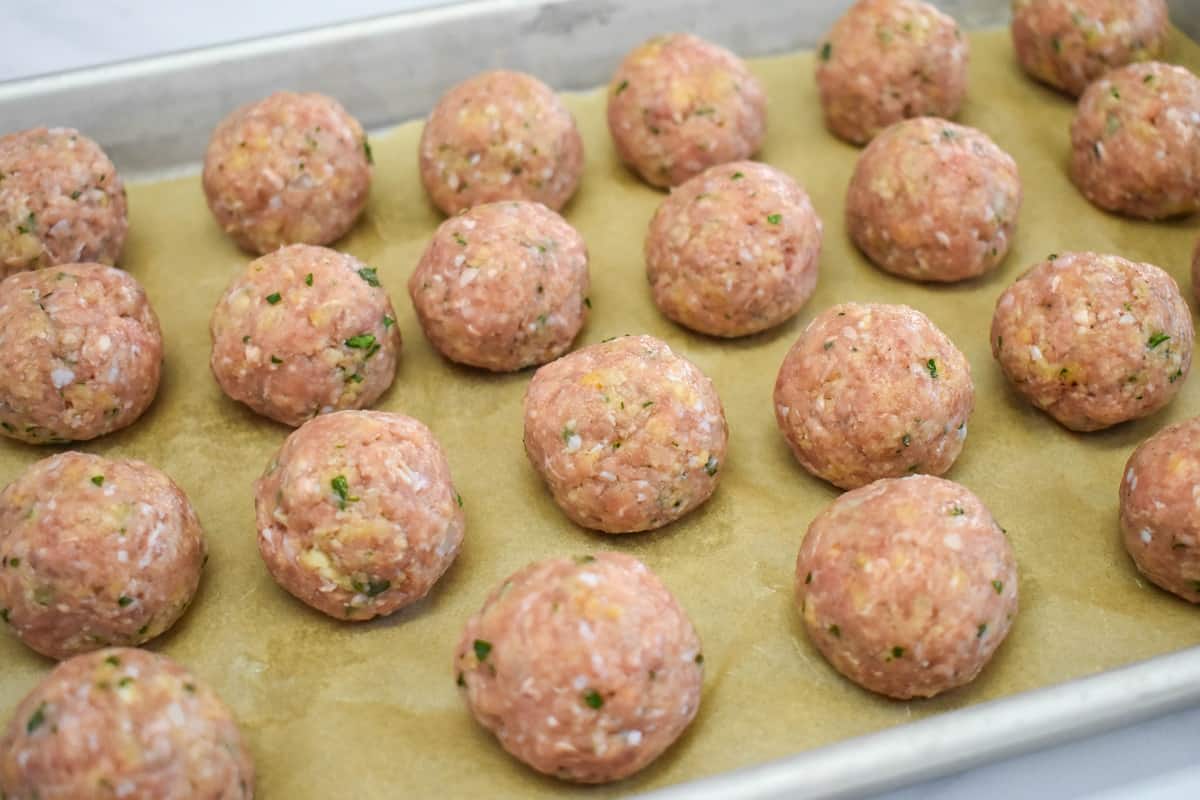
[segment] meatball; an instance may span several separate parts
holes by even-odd
[[[1072,153],[1070,165],[1071,178],[1087,199],[1100,208],[1133,217],[1153,220],[1184,215],[1200,210],[1200,79],[1184,68],[1155,62],[1134,64],[1114,71],[1089,86],[1081,98],[1071,128]]]
[[[294,427],[315,415],[341,409],[367,407],[374,403],[393,382],[401,341],[392,305],[375,272],[350,255],[315,246],[293,245],[256,259],[232,282],[216,306],[211,321],[212,350],[211,370],[225,393],[256,412]]]
[[[853,242],[879,267],[892,274],[920,281],[952,282],[977,277],[997,267],[1004,259],[1014,238],[1022,192],[1016,161],[979,130],[928,117],[898,122],[874,139],[860,157],[849,187],[846,204],[846,223]]]
[[[1075,96],[1080,95],[1089,84],[1110,70],[1135,62],[1159,58],[1165,49],[1169,27],[1167,3],[1163,0],[1016,0],[1013,4],[1012,37],[1018,61],[1028,74],[1040,81]]]
[[[1153,414],[1168,404],[1182,386],[1190,368],[1194,332],[1189,309],[1172,277],[1156,266],[1131,262],[1116,256],[1091,253],[1066,253],[1032,267],[999,298],[991,328],[992,354],[1017,393],[1073,431],[1092,431]]]
[[[1128,460],[1120,488],[1120,523],[1125,546],[1140,572],[1157,585],[1193,603],[1200,603],[1200,509],[1196,504],[1195,489],[1200,482],[1200,417],[1163,429],[1139,445]]]
[[[970,365],[963,354],[924,314],[907,306],[855,303],[833,306],[813,319],[785,356],[773,391],[777,422],[796,459],[809,472],[843,489],[852,489],[881,478],[902,476],[912,471],[940,475],[949,470],[962,449],[975,399]]]
[[[60,664],[20,702],[0,743],[0,793],[13,800],[76,800],[80,798],[144,800],[250,800],[254,794],[254,767],[232,715],[215,693],[186,669],[165,656],[135,649],[113,648],[75,657]]]
[[[501,70],[481,73],[451,88],[439,101],[426,122],[419,144],[419,167],[422,183],[436,206],[449,216],[479,204],[505,200],[526,200],[539,202],[559,212],[576,192],[583,173],[584,161],[583,142],[572,115],[550,87],[528,74]]]
[[[706,501],[715,490],[728,445],[728,426],[714,384],[700,369],[653,336],[625,336],[579,350],[537,370],[524,397],[524,442],[528,457],[567,516],[578,525],[608,533],[638,532],[658,528],[677,520]]]
[[[254,487],[259,550],[272,576],[289,592],[312,607],[338,619],[363,620],[392,613],[424,597],[456,558],[463,539],[465,524],[461,501],[452,484],[447,459],[432,433],[418,420],[399,414],[364,411],[344,411],[312,419],[290,435]]]
[[[703,678],[701,644],[694,627],[669,590],[642,562],[625,554],[605,553],[572,559],[554,558],[534,563],[512,575],[490,594],[482,609],[468,621],[455,655],[455,668],[469,708],[480,724],[495,734],[506,751],[540,772],[585,784],[618,780],[639,771],[666,750],[693,720],[699,708]]]
[[[0,136],[0,276],[20,271],[78,262],[115,263],[121,256],[128,228],[126,195],[123,183],[111,160],[95,142],[71,128],[39,128]]]
[[[756,333],[780,324],[796,314],[811,296],[816,286],[823,227],[806,193],[788,174],[766,165],[748,161],[711,167],[673,191],[654,214],[645,242],[645,259],[654,302],[667,317],[691,329],[714,336],[733,337]]]
[[[277,92],[262,100],[238,108],[216,127],[204,156],[203,185],[208,205],[221,228],[242,248],[260,255],[292,243],[323,245],[339,239],[351,229],[366,206],[371,179],[372,153],[361,125],[336,100],[318,93]]]
[[[630,52],[620,64],[610,84],[607,111],[608,126],[620,159],[654,187],[677,186],[711,166],[748,159],[760,149],[766,132],[766,92],[743,61],[726,49],[690,34],[671,34],[650,39]]]
[[[116,460],[69,451],[37,462],[0,493],[0,605],[4,619],[28,646],[46,656],[60,659],[114,644],[137,646],[168,630],[184,613],[197,589],[206,555],[203,531],[187,496],[169,477],[148,464],[132,460]]]
[[[796,570],[796,595],[808,636],[825,658],[844,676],[867,689],[894,698],[930,697],[971,682],[981,671],[1008,634],[1019,603],[1015,555],[1002,529],[976,495],[958,483],[920,474],[898,479],[883,479],[841,495],[811,522],[800,549]]]
[[[864,144],[882,130],[903,119],[922,116],[953,118],[958,114],[967,93],[969,46],[954,20],[921,0],[859,0],[837,21],[819,46],[816,62],[816,79],[827,128],[838,137],[853,144]]]
[[[588,253],[581,235],[555,212],[535,202],[504,202],[477,206],[444,222],[435,233],[408,282],[408,291],[426,336],[444,356],[454,361],[499,372],[512,371],[553,360],[568,350],[586,320],[589,288]]]
[[[158,392],[163,356],[163,342],[159,322],[142,287],[131,275],[115,268],[97,264],[69,264],[50,269],[14,274],[0,283],[0,430],[5,436],[33,443],[89,440],[131,425],[147,410]]]

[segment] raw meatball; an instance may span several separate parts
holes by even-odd
[[[39,128],[0,136],[0,275],[69,263],[94,261],[111,265],[120,258],[128,228],[126,195],[123,183],[112,162],[95,142],[70,128]]]
[[[714,384],[698,367],[652,336],[625,336],[581,349],[536,371],[524,398],[524,443],[528,457],[568,517],[581,526],[617,535],[658,528],[675,521],[708,499],[716,489],[728,441],[728,428]]]
[[[712,381],[700,369],[653,336],[625,336],[581,349],[537,370],[524,397],[524,442],[528,457],[567,516],[581,526],[609,533],[636,532],[658,528],[677,520],[707,500],[715,490],[727,450],[728,434],[723,408]]]
[[[580,234],[555,212],[535,202],[507,202],[479,205],[444,222],[437,230],[408,282],[409,295],[428,339],[445,356],[454,361],[499,372],[511,371],[553,360],[567,351],[586,320],[589,284],[587,248]]]
[[[856,245],[878,266],[888,272],[913,280],[949,282],[978,277],[1002,263],[1014,237],[1022,193],[1016,161],[979,130],[929,117],[903,121],[885,130],[867,146],[858,162],[848,190],[846,212],[848,230]]]
[[[57,666],[18,706],[0,743],[0,792],[12,800],[114,800],[251,800],[254,794],[254,767],[232,715],[213,691],[190,672],[167,657],[140,650],[113,648],[76,657]]]
[[[529,74],[502,70],[481,73],[453,87],[439,101],[427,121],[419,145],[419,166],[421,179],[434,204],[449,216],[479,204],[505,200],[527,200],[539,202],[558,212],[575,193],[583,173],[584,159],[583,142],[571,113],[549,87]]]
[[[1193,419],[1163,429],[1140,445],[1127,462],[1120,490],[1120,520],[1125,546],[1140,572],[1157,585],[1193,603],[1200,603],[1200,508],[1196,504],[1195,489],[1200,482],[1200,418]]]
[[[89,440],[131,425],[147,410],[157,393],[163,357],[163,343],[159,322],[141,285],[125,271],[98,264],[67,264],[56,268],[16,274],[0,282],[0,430],[5,436],[33,443]]]
[[[1194,333],[1189,309],[1172,277],[1156,266],[1131,262],[1116,256],[1091,253],[1066,253],[1034,266],[999,298],[991,329],[992,353],[1016,391],[1070,430],[1093,431],[1152,414],[1167,405],[1181,387],[1190,369]]]
[[[294,427],[317,415],[340,409],[368,407],[393,383],[401,341],[392,306],[374,271],[350,255],[319,247],[293,244],[255,260],[230,285],[213,312],[211,370],[225,393],[258,413]]]
[[[930,697],[971,682],[981,671],[1007,635],[1018,607],[1018,586],[1015,555],[1002,529],[976,495],[956,482],[922,475],[881,480],[842,495],[812,521],[800,549],[796,570],[796,596],[810,640],[841,674],[867,689],[894,698]]]
[[[507,751],[540,772],[583,783],[601,783],[628,777],[653,761],[680,736],[698,712],[703,678],[701,644],[694,627],[669,590],[642,562],[625,554],[607,553],[573,559],[556,558],[534,563],[515,573],[490,594],[481,611],[469,619],[456,653],[455,668],[470,710],[481,725],[493,732]]]
[[[240,107],[217,125],[206,151],[202,181],[209,207],[221,228],[246,250],[262,254],[292,243],[324,245],[340,238],[350,230],[366,206],[371,179],[371,150],[361,125],[335,100],[320,93],[276,92],[263,100]]]
[[[967,93],[969,48],[954,20],[921,0],[859,0],[838,20],[817,49],[816,78],[827,127],[835,135],[853,144],[864,144],[882,130],[903,119],[922,116],[953,118],[958,113]]]
[[[766,165],[748,161],[711,167],[673,191],[656,211],[645,241],[645,259],[654,302],[667,317],[691,329],[714,336],[735,337],[759,332],[792,318],[807,301],[816,287],[823,226],[806,193],[788,174]]]
[[[197,589],[206,555],[202,528],[186,495],[170,478],[150,465],[135,460],[116,460],[69,451],[35,463],[0,493],[0,605],[4,619],[27,645],[43,655],[59,659],[114,644],[137,646],[167,631],[185,611]]]
[[[1071,128],[1072,151],[1071,177],[1082,193],[1099,208],[1138,218],[1155,219],[1184,215],[1200,210],[1200,79],[1184,68],[1153,62],[1130,65],[1111,72],[1088,87],[1082,96]]]
[[[1169,27],[1167,3],[1163,0],[1016,0],[1013,4],[1012,38],[1018,60],[1027,73],[1038,80],[1075,96],[1080,95],[1089,84],[1110,70],[1131,63],[1159,58],[1165,49]]]
[[[364,620],[391,613],[424,597],[458,555],[465,527],[461,501],[452,484],[445,454],[429,429],[412,417],[384,412],[346,411],[315,418],[291,434],[254,487],[259,550],[270,572],[283,587],[308,605],[338,619]]]
[[[760,149],[766,132],[766,96],[762,86],[743,61],[726,49],[689,34],[672,34],[653,38],[628,53],[610,83],[607,113],[608,125],[619,157],[648,183],[657,187],[677,186],[711,166],[750,158]]]
[[[886,477],[897,477],[913,471],[941,475],[951,467],[962,449],[974,403],[974,390],[969,363],[961,352],[924,314],[905,305],[849,304],[833,306],[813,319],[785,356],[773,391],[777,422],[798,462],[810,473],[846,490]]]

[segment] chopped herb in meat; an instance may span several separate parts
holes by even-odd
[[[90,479],[93,484],[99,487],[103,485],[105,480],[103,475],[94,475]]]
[[[364,267],[358,270],[358,274],[370,287],[379,287],[380,283],[377,276],[377,269],[369,267]]]
[[[26,726],[26,731],[27,735],[31,735],[44,724],[46,717],[46,712],[47,704],[43,701],[33,713],[28,720]]]
[[[355,349],[371,349],[376,343],[376,338],[371,334],[364,333],[357,335],[345,340],[345,346]]]
[[[375,597],[389,589],[391,585],[391,580],[370,578],[366,584],[356,581],[352,581],[352,588],[357,592],[365,595],[369,597]]]
[[[271,363],[277,365],[284,363],[282,359],[273,354],[270,358]]]
[[[453,234],[453,238],[458,245],[465,247],[467,244],[467,240],[459,232],[455,231]]]
[[[473,648],[476,658],[480,662],[485,662],[492,650],[492,644],[487,641],[479,639],[475,639],[473,643]]]
[[[369,165],[374,165],[373,153],[368,138],[364,136],[362,144],[364,153]]]
[[[782,215],[778,213],[774,213],[767,216],[767,220],[770,224],[777,225],[781,223],[782,219]]]
[[[1147,347],[1150,349],[1154,349],[1164,342],[1168,341],[1171,337],[1163,332],[1156,332],[1150,336],[1147,342]]]
[[[1001,594],[1003,591],[1003,583],[998,580],[992,580],[992,586],[997,594]]]
[[[278,304],[281,300],[281,296],[279,292],[274,292],[274,293],[267,295],[265,299],[271,305]]]
[[[899,658],[903,657],[906,649],[901,646],[894,646],[891,651],[892,658]]]
[[[959,506],[954,506],[951,510],[949,515],[957,517],[958,516],[962,516],[965,514],[965,510]]]
[[[832,53],[832,44],[829,42],[825,42],[820,51],[820,57],[822,61],[829,61]]]
[[[313,284],[314,276],[311,272],[306,275],[305,280],[305,285],[311,287]]]
[[[604,701],[601,695],[596,690],[592,689],[583,695],[583,702],[592,709],[598,710],[603,707]]]
[[[932,379],[938,379],[938,368],[936,362],[936,360],[931,358],[926,362],[926,367]]]
[[[338,499],[338,505],[339,509],[345,509],[347,503],[352,502],[357,502],[360,498],[350,495],[349,490],[348,481],[344,475],[338,475],[331,480],[331,489]]]
[[[461,494],[456,492],[455,497],[456,502],[459,508],[463,508],[464,504]]]
[[[395,320],[389,316],[385,315],[383,318],[382,323],[385,329],[386,330],[395,325]]]
[[[118,598],[118,606],[123,608],[129,606],[134,602],[134,598],[127,596],[123,595]]]
[[[619,95],[627,89],[629,85],[629,80],[622,80],[620,84],[616,88],[613,95]]]
[[[837,624],[833,624],[828,627],[829,633],[836,638],[840,638],[840,628]]]
[[[979,623],[977,630],[977,638],[982,638],[985,634],[988,628],[987,623]]]

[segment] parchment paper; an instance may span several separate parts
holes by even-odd
[[[369,210],[356,230],[339,245],[375,266],[394,301],[405,341],[398,379],[378,407],[412,414],[430,425],[446,448],[468,514],[463,555],[426,601],[388,620],[359,625],[334,622],[298,603],[272,582],[257,554],[250,485],[289,431],[223,398],[208,371],[208,316],[228,280],[248,260],[217,229],[205,207],[197,176],[130,188],[131,237],[124,265],[144,283],[164,323],[167,365],[157,402],[135,427],[83,447],[94,452],[147,459],[177,479],[194,500],[213,554],[194,606],[174,630],[151,646],[192,667],[234,708],[260,769],[259,795],[270,800],[318,798],[610,796],[729,770],[954,708],[1088,674],[1200,643],[1200,611],[1140,581],[1119,543],[1116,513],[1121,465],[1137,443],[1167,423],[1200,413],[1200,376],[1193,375],[1169,410],[1149,419],[1096,434],[1072,435],[1010,392],[989,354],[987,336],[995,298],[1022,271],[1051,252],[1092,248],[1162,265],[1189,291],[1188,265],[1200,218],[1169,224],[1132,223],[1094,210],[1072,187],[1065,173],[1072,103],[1024,78],[1013,61],[1006,31],[972,35],[971,97],[961,120],[988,132],[1019,161],[1026,192],[1015,249],[1000,270],[981,281],[952,287],[921,287],[873,269],[847,240],[842,221],[843,195],[858,152],[827,135],[820,122],[810,54],[754,61],[770,95],[769,135],[761,158],[792,173],[806,186],[826,225],[819,288],[798,319],[770,333],[729,343],[691,334],[663,320],[650,302],[641,252],[643,234],[662,196],[617,165],[604,124],[602,91],[567,98],[584,132],[588,165],[581,192],[565,212],[590,245],[593,315],[579,343],[637,331],[659,335],[700,365],[717,382],[731,426],[730,454],[719,491],[701,510],[658,533],[610,538],[576,529],[563,517],[528,465],[522,449],[521,396],[531,372],[498,377],[450,365],[430,349],[415,320],[404,284],[439,217],[425,199],[415,172],[419,125],[409,124],[373,142],[377,165]],[[877,698],[839,678],[806,640],[793,605],[792,578],[796,553],[807,524],[836,494],[831,487],[807,475],[789,455],[772,416],[771,390],[781,358],[808,319],[827,305],[847,300],[903,302],[925,311],[963,349],[972,364],[979,399],[963,455],[949,475],[978,492],[1008,530],[1019,558],[1021,610],[1008,641],[975,684],[933,701],[902,703]],[[704,640],[707,674],[701,712],[688,733],[654,765],[622,785],[586,790],[543,778],[514,761],[472,720],[455,686],[451,653],[464,622],[495,583],[534,558],[621,549],[642,558],[663,577],[693,618]],[[0,712],[5,715],[51,666],[8,634],[0,636]],[[6,482],[48,451],[6,442],[0,443],[0,481]],[[1175,33],[1168,58],[1200,72],[1200,48]]]

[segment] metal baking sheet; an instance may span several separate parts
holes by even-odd
[[[692,30],[728,45],[747,56],[810,48],[849,2],[748,4],[723,0],[640,2],[636,0],[560,0],[556,3],[498,0],[453,6],[92,70],[0,85],[0,117],[6,130],[52,122],[80,127],[102,141],[127,176],[146,177],[193,169],[214,123],[233,106],[285,85],[325,91],[338,97],[373,130],[424,114],[445,87],[482,69],[500,65],[532,71],[562,90],[594,86],[606,80],[617,59],[633,44],[663,30]],[[1137,720],[1200,701],[1200,650],[1190,650],[1061,685],[970,707],[810,751],[799,756],[660,791],[662,798],[776,798],[802,796],[846,796],[910,782]],[[1004,23],[1008,4],[998,0],[963,0],[941,4],[970,28]],[[1200,32],[1200,6],[1186,0],[1175,1],[1173,22],[1196,37]]]

